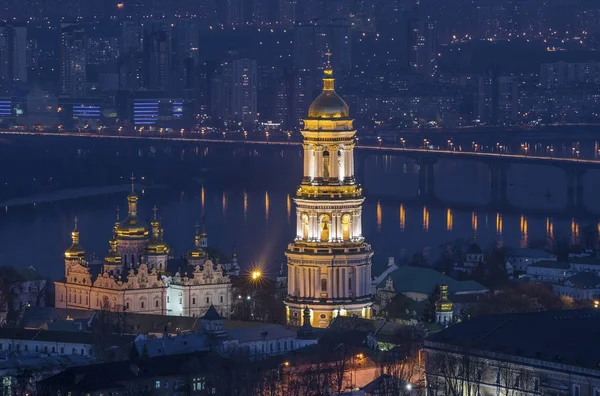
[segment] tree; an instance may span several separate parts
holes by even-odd
[[[427,323],[434,323],[436,319],[436,304],[440,297],[440,286],[436,284],[432,291],[429,295],[424,308],[422,317],[420,321]]]
[[[136,361],[140,356],[139,352],[136,345],[135,346],[135,342],[133,342],[129,353],[129,360],[134,361]],[[146,345],[144,342],[144,347],[146,347]],[[146,349],[146,354],[147,352],[147,347]]]
[[[422,368],[418,360],[411,356],[404,358],[395,352],[385,351],[380,355],[377,366],[376,377],[384,377],[377,389],[378,392],[383,395],[415,395],[416,389],[422,386]]]
[[[480,394],[480,388],[486,367],[485,362],[481,359],[472,356],[466,353],[428,352],[426,358],[426,373],[428,388],[431,395],[471,396],[475,396]]]

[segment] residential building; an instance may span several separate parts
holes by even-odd
[[[85,33],[82,27],[74,24],[63,23],[61,27],[60,66],[60,91],[61,95],[75,98],[85,97],[87,93],[87,60],[86,58],[87,50]]]
[[[578,300],[596,300],[600,299],[600,277],[594,272],[579,272],[563,280],[556,282],[553,286],[554,292],[559,296],[566,296]]]
[[[0,25],[0,85],[3,83],[11,83],[16,81],[27,82],[27,28],[23,26],[15,26],[5,23]]]
[[[517,248],[508,253],[507,258],[509,262],[513,265],[515,271],[523,272],[527,272],[527,267],[530,265],[539,261],[556,261],[556,255],[547,252],[542,250],[527,248]]]
[[[574,274],[570,263],[562,261],[552,260],[541,260],[527,266],[527,275],[529,279],[533,281],[554,282],[565,279]]]

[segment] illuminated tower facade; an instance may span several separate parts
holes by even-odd
[[[371,260],[373,253],[370,245],[366,243],[362,234],[361,218],[363,201],[362,192],[355,179],[353,153],[356,132],[347,105],[335,92],[333,69],[329,65],[324,69],[323,91],[312,103],[302,132],[304,139],[304,168],[302,181],[295,196],[297,223],[296,239],[289,245],[286,253],[288,269],[288,295],[286,301],[287,322],[300,324],[306,307],[310,310],[312,327],[325,327],[338,315],[356,316],[370,319],[372,301],[371,280]]]

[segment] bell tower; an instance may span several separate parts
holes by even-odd
[[[370,245],[366,243],[362,234],[361,218],[363,200],[362,191],[355,181],[353,153],[356,135],[348,106],[335,91],[333,71],[328,62],[323,79],[323,91],[312,103],[302,131],[304,155],[303,177],[295,195],[297,228],[294,242],[289,245],[286,253],[288,269],[288,295],[286,301],[286,313],[289,323],[301,325],[305,309],[309,309],[311,324],[315,327],[326,327],[337,315],[344,315],[370,318],[372,301],[371,280],[371,260],[373,253]]]

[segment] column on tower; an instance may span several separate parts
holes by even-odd
[[[305,268],[305,272],[304,270],[305,276],[305,290],[304,297],[310,297],[311,293],[310,273],[310,268]]]
[[[354,178],[354,158],[353,151],[352,147],[349,151],[349,164],[350,162],[349,169],[350,167],[349,172],[350,177]]]
[[[319,298],[321,293],[321,271],[319,267],[318,267],[314,269],[315,273],[315,276],[314,283],[313,283],[315,291],[313,295],[315,299]]]
[[[296,239],[302,239],[303,237],[303,226],[302,222],[301,213],[298,209],[297,211],[297,218],[296,222],[297,226],[297,235]]]
[[[314,170],[314,179],[317,179],[317,181],[322,182],[323,178],[323,148],[319,146],[318,146],[314,148],[315,151],[313,168]]]
[[[352,174],[351,167],[351,162],[352,152],[348,147],[346,148],[345,148],[343,152],[344,154],[344,175],[347,181],[351,178]]]
[[[360,297],[360,283],[359,271],[359,267],[355,267],[354,270],[354,297],[358,298],[359,297]]]
[[[329,175],[329,183],[338,184],[339,182],[339,165],[338,146],[329,146],[329,156],[330,160],[329,166],[330,170]]]
[[[299,297],[303,297],[304,295],[304,284],[303,267],[301,266],[297,269],[298,271],[296,275],[298,276],[298,292],[296,295]]]
[[[346,298],[350,297],[350,294],[348,288],[348,282],[345,280],[349,279],[350,276],[348,272],[349,267],[345,267],[343,268],[342,285],[343,286],[342,288],[344,291],[344,298]]]
[[[293,279],[293,266],[292,266],[288,264],[288,295],[293,295],[293,290],[294,286]]]
[[[311,154],[310,146],[304,143],[303,147],[304,151],[303,172],[303,177],[302,182],[310,182],[311,176],[311,166],[312,152]]]
[[[327,270],[327,297],[328,299],[332,299],[333,297],[333,271],[332,267],[328,267]]]
[[[332,285],[332,298],[334,299],[338,298],[338,291],[337,284],[338,280],[337,267],[332,267],[333,284]]]

